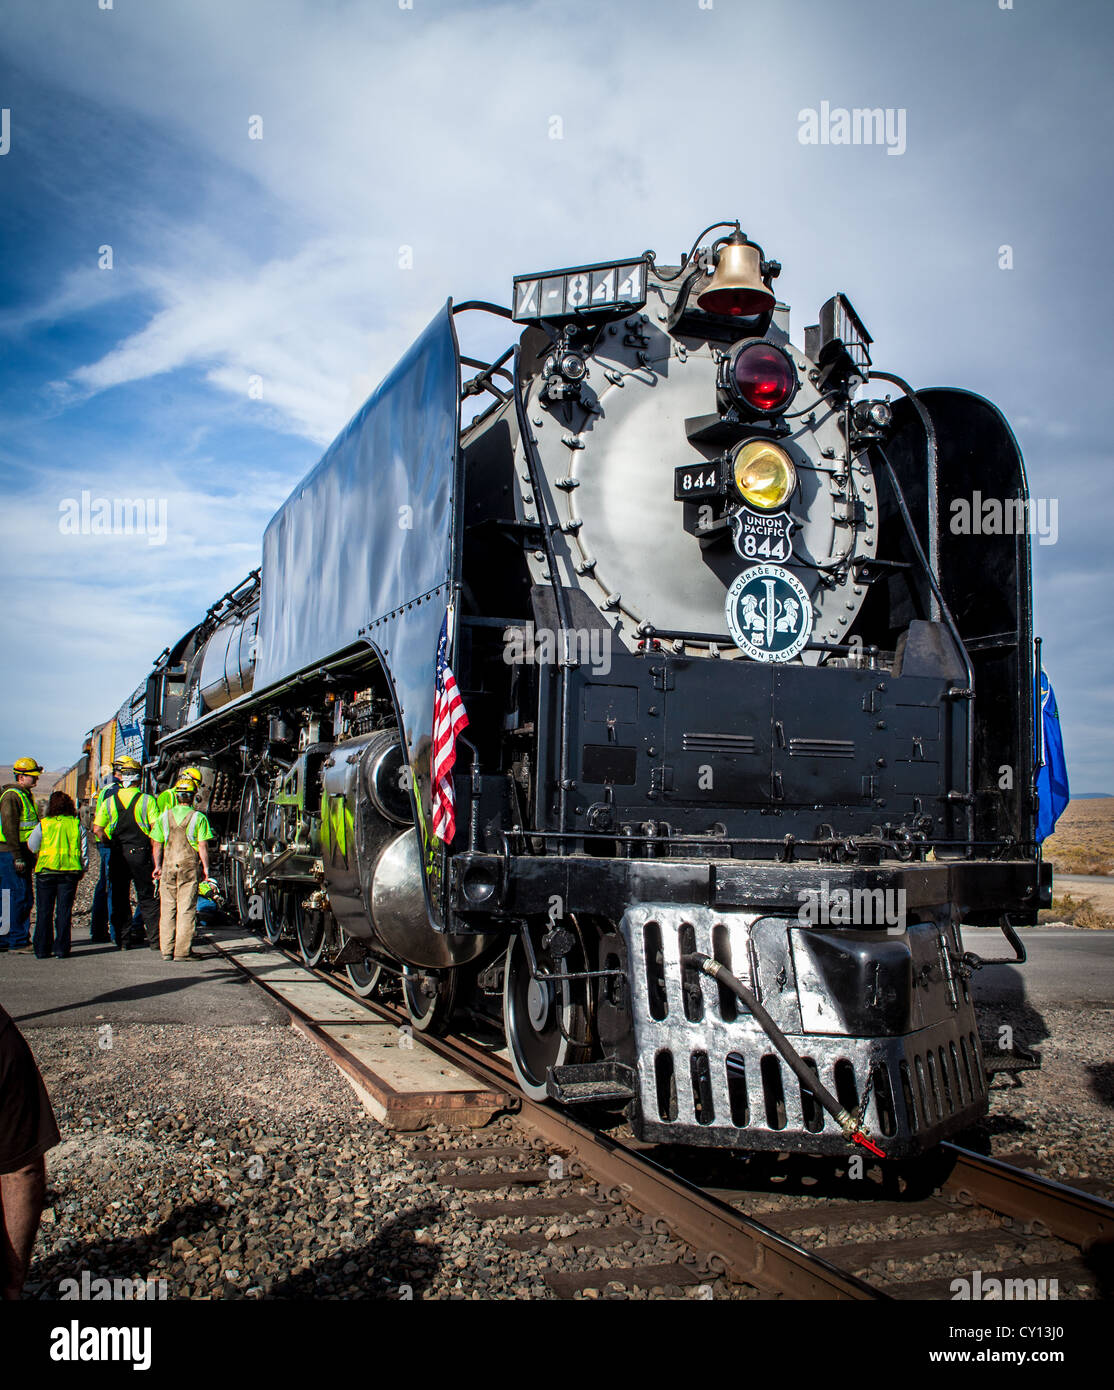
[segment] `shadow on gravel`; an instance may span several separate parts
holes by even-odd
[[[327,1298],[398,1300],[415,1298],[427,1287],[445,1260],[445,1255],[438,1246],[418,1243],[417,1235],[446,1215],[444,1208],[437,1203],[402,1213],[385,1225],[371,1241],[316,1262],[303,1272],[275,1282],[263,1292],[267,1299],[289,1300]]]
[[[127,1002],[177,993],[199,983],[196,975],[172,979],[151,981],[110,991],[103,994],[75,1000],[71,1003],[25,1014],[12,1014],[13,1019],[20,1024],[27,1023],[39,1018],[63,1014],[71,1010],[88,1008],[94,1005]],[[223,983],[251,986],[247,976],[231,975]],[[211,975],[205,983],[215,983]]]
[[[739,1155],[658,1146],[651,1152],[654,1160],[699,1186],[712,1189],[718,1195],[729,1200],[736,1194],[787,1194],[834,1199],[844,1202],[915,1201],[931,1193],[942,1179],[940,1155],[932,1154],[916,1159],[866,1162],[859,1176],[852,1176],[847,1158],[768,1152]]]
[[[1114,1109],[1114,1063],[1110,1062],[1088,1064],[1087,1068],[1090,1078],[1090,1088],[1093,1095],[1103,1104]]]
[[[1051,1035],[1042,1013],[1027,999],[1023,969],[1006,966],[987,967],[975,976],[973,993],[982,1035],[996,1041],[1000,1029],[1005,1026],[1012,1030],[1012,1043],[1029,1051]]]
[[[1022,1117],[1006,1115],[985,1116],[974,1127],[952,1136],[953,1142],[958,1146],[987,1157],[992,1156],[992,1137],[1011,1137],[1018,1140],[1037,1133],[1037,1126]]]
[[[44,1300],[56,1299],[62,1279],[80,1279],[82,1271],[88,1271],[91,1279],[107,1278],[144,1279],[149,1276],[166,1278],[169,1297],[174,1298],[173,1280],[168,1274],[152,1272],[156,1263],[177,1261],[171,1250],[172,1241],[202,1232],[206,1220],[219,1226],[226,1213],[221,1206],[210,1203],[197,1203],[176,1208],[152,1233],[117,1239],[102,1243],[93,1238],[68,1251],[33,1260],[25,1291],[26,1296]]]
[[[1097,1292],[1101,1300],[1107,1301],[1114,1297],[1114,1247],[1106,1245],[1093,1247],[1081,1254],[1081,1261],[1095,1278]]]
[[[263,1284],[263,1298],[285,1300],[327,1298],[396,1300],[419,1297],[447,1258],[438,1245],[419,1243],[418,1235],[447,1216],[444,1208],[435,1203],[400,1214],[380,1229],[373,1239],[316,1262],[303,1272]],[[90,1279],[127,1280],[166,1279],[169,1300],[175,1300],[182,1285],[183,1261],[170,1247],[178,1238],[195,1239],[198,1245],[212,1244],[214,1232],[203,1230],[207,1221],[220,1230],[227,1212],[218,1204],[198,1203],[179,1207],[151,1233],[99,1243],[93,1238],[64,1253],[33,1260],[24,1297],[44,1301],[57,1300],[62,1280],[79,1279],[86,1270]],[[238,1286],[216,1287],[215,1297],[236,1298],[244,1294]],[[240,1263],[243,1253],[224,1256],[224,1263]]]

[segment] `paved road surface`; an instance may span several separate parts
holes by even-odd
[[[1025,966],[989,967],[975,974],[975,999],[987,1002],[1029,1002],[1034,1005],[1109,1004],[1114,1010],[1114,931],[1095,931],[1064,927],[1043,927],[1018,930],[1029,957]],[[1012,950],[998,929],[963,929],[964,947],[985,958],[1011,957]]]
[[[23,1029],[39,1026],[185,1022],[213,1026],[260,1023],[287,1024],[289,1015],[235,968],[201,943],[196,946],[207,958],[178,963],[162,961],[160,954],[147,948],[118,952],[111,946],[91,944],[88,939],[76,941],[69,959],[38,961],[31,952],[0,953],[0,1002]]]
[[[234,967],[199,944],[207,958],[180,964],[162,961],[158,953],[145,949],[121,952],[84,941],[76,942],[73,955],[66,961],[38,961],[29,953],[0,953],[0,1002],[22,1027],[67,1024],[190,1022],[217,1026],[238,1023],[286,1023],[287,1015]],[[1021,935],[1030,956],[1024,967],[997,967],[981,970],[975,978],[977,1000],[1029,1002],[1035,1007],[1052,1004],[1114,1004],[1114,932],[1049,927],[1022,930]],[[964,948],[993,959],[1012,954],[1003,936],[996,929],[965,929]]]

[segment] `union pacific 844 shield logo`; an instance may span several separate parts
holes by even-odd
[[[769,663],[787,661],[797,656],[810,640],[813,624],[813,609],[806,589],[794,575],[777,565],[763,564],[749,567],[736,578],[727,593],[725,607],[728,627],[735,644],[751,659]]]

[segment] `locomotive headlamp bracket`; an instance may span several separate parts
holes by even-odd
[[[862,448],[874,442],[885,438],[892,423],[892,410],[888,396],[885,400],[865,399],[855,403],[851,411],[850,425],[851,443],[853,448]]]
[[[873,340],[846,296],[838,292],[822,306],[819,315],[819,323],[805,328],[805,353],[819,367],[819,374],[815,384],[821,395],[830,392],[849,396],[857,386],[868,378],[871,364],[869,346]]]
[[[553,402],[579,398],[582,386],[588,377],[587,358],[582,350],[572,347],[570,340],[574,333],[567,326],[557,338],[553,351],[547,355],[542,368],[546,380],[542,392],[542,399]]]
[[[732,405],[722,415],[718,413],[692,417],[684,420],[686,436],[693,444],[722,444],[730,446],[747,437],[760,436],[782,437],[793,433],[790,424],[782,418],[770,417],[744,420]]]

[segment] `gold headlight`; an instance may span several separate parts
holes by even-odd
[[[735,485],[746,502],[762,510],[774,510],[784,506],[791,496],[796,486],[796,473],[794,464],[786,452],[777,445],[761,440],[750,440],[737,447],[732,463]]]

